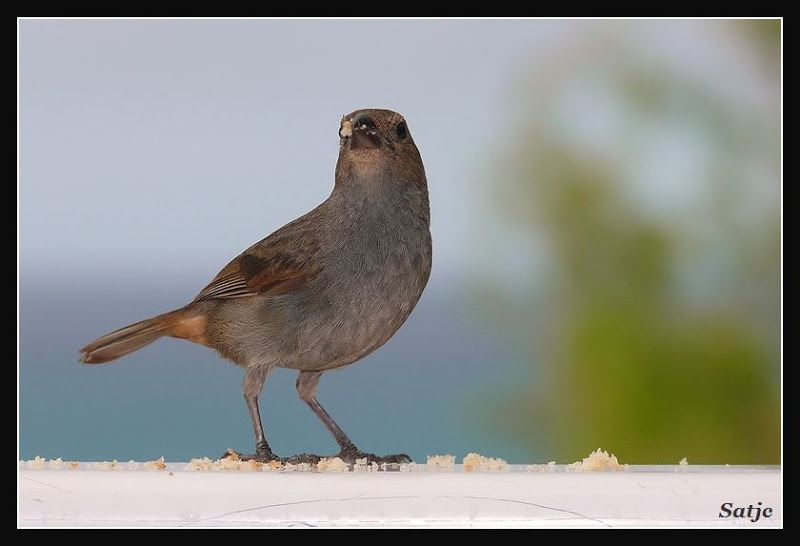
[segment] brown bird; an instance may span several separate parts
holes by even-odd
[[[420,298],[431,272],[432,250],[427,182],[422,159],[403,116],[390,110],[362,109],[342,117],[339,129],[339,151],[333,191],[322,204],[261,240],[228,263],[191,303],[181,308],[114,331],[80,348],[82,363],[99,364],[119,358],[165,336],[184,339],[215,349],[219,354],[245,369],[243,391],[255,435],[255,453],[239,457],[264,461],[317,462],[320,456],[305,453],[283,459],[274,454],[265,436],[257,402],[267,375],[276,367],[299,370],[296,386],[298,395],[324,423],[340,447],[339,457],[350,463],[361,457],[371,462],[398,463],[412,460],[405,454],[379,456],[361,452],[316,399],[317,386],[324,372],[350,365],[383,345],[404,323]]]

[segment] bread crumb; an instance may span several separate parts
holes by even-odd
[[[240,465],[242,462],[239,456],[237,455],[234,457],[226,457],[222,458],[217,461],[219,470],[231,471],[235,471],[240,469]]]
[[[308,472],[313,470],[313,466],[309,463],[302,463],[295,463],[297,464],[288,463],[284,464],[282,470],[286,472]]]
[[[604,451],[600,448],[597,449],[581,461],[577,461],[566,466],[567,470],[588,471],[600,471],[611,470],[616,471],[623,470],[627,470],[627,465],[621,465],[614,454],[609,455],[608,452]]]
[[[268,470],[281,467],[280,461],[271,461],[266,464],[254,459],[243,460],[237,455],[220,458],[214,461],[207,457],[191,459],[183,468],[188,471],[257,471]]]
[[[158,460],[150,461],[145,462],[145,467],[149,470],[162,470],[166,469],[166,464],[162,455]]]
[[[491,472],[499,472],[508,471],[508,466],[507,462],[499,458],[489,458],[476,453],[469,453],[463,460],[463,468],[464,472],[484,471]]]
[[[349,466],[341,458],[337,457],[331,457],[327,458],[323,458],[316,464],[317,471],[322,472],[345,472],[349,471]]]
[[[241,462],[239,466],[239,470],[246,471],[260,471],[263,463],[254,459],[252,459],[245,461]]]
[[[413,462],[401,464],[399,467],[399,472],[423,472],[428,470],[427,464],[421,464],[411,461]]]
[[[455,468],[455,456],[447,454],[449,455],[435,455],[427,457],[427,461],[425,466],[427,471],[441,471],[452,472]]]
[[[352,122],[349,120],[345,120],[342,124],[342,126],[340,132],[340,136],[343,137],[348,137],[352,136]]]
[[[192,471],[209,471],[213,469],[214,463],[211,459],[207,457],[201,458],[193,458],[185,465],[185,470]]]
[[[69,468],[72,469],[76,469],[80,468],[80,463],[76,461],[69,461],[68,464]]]
[[[51,459],[48,463],[48,467],[52,469],[58,469],[62,468],[63,464],[63,462],[61,458],[60,457],[56,459]]]
[[[262,465],[261,471],[273,471],[280,470],[283,465],[280,460],[272,460],[267,463]]]
[[[678,464],[681,466],[688,466],[688,461],[686,457],[683,457],[679,462]]]
[[[257,471],[270,470],[280,468],[281,464],[280,461],[271,461],[265,463],[256,459],[242,459],[238,453],[229,448],[223,457],[215,461],[211,461],[208,457],[191,459],[187,469],[193,470],[212,471]]]
[[[356,459],[353,468],[353,472],[375,472],[380,470],[380,465],[374,461],[370,462],[365,456],[364,458]]]
[[[226,456],[219,460],[227,459],[237,461],[241,460],[239,453],[235,451],[231,448],[228,448],[226,452]]]
[[[101,470],[99,471],[115,470],[118,464],[116,460],[111,461],[101,461],[91,462],[87,463],[87,468],[91,470]]]
[[[524,470],[528,472],[550,472],[555,470],[556,463],[555,461],[551,461],[545,464],[535,464],[526,466]]]
[[[33,460],[27,462],[27,467],[30,469],[45,469],[46,459],[41,457],[37,455]]]

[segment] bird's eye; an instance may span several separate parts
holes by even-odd
[[[406,124],[404,122],[400,122],[397,126],[396,130],[398,138],[401,140],[403,140],[408,136],[408,132]]]

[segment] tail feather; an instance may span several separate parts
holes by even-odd
[[[79,350],[82,354],[79,360],[84,363],[91,364],[101,364],[118,358],[146,346],[161,337],[170,333],[168,331],[183,314],[183,310],[178,310],[132,324],[105,335],[91,342]]]

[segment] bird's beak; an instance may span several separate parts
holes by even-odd
[[[352,128],[352,122],[349,120],[343,120],[340,130],[340,137],[347,138],[351,137],[353,133]]]
[[[367,124],[356,118],[355,119],[343,121],[340,131],[340,136],[349,138],[351,143],[350,145],[351,149],[372,149],[380,147],[382,142],[379,134],[371,122]]]

